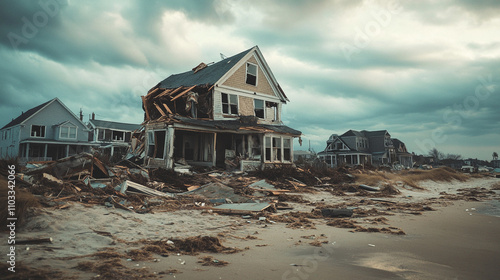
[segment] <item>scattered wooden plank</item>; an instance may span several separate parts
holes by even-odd
[[[147,105],[146,98],[143,96],[141,96],[141,98],[143,102],[144,109],[146,116],[146,120],[144,121],[150,120],[149,109]]]
[[[171,197],[175,196],[173,194],[161,192],[147,187],[137,183],[127,180],[122,183],[122,185],[120,191],[122,193],[124,193],[130,188],[134,189],[138,191],[146,194],[156,196]]]
[[[192,86],[189,88],[185,90],[170,100],[173,101],[177,99],[190,91],[197,86],[195,85],[193,86]]]
[[[37,238],[39,239],[34,239],[20,240],[16,240],[16,242],[15,242],[17,245],[32,244],[52,243],[54,239],[50,238]]]

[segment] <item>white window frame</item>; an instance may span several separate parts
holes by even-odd
[[[62,139],[77,139],[78,137],[78,127],[73,125],[61,125],[59,128],[59,138]],[[67,137],[63,135],[62,129],[63,127],[68,128]],[[74,137],[70,137],[71,133],[71,128],[74,128],[75,130],[75,132]]]
[[[255,64],[250,62],[246,62],[246,71],[245,80],[245,84],[254,86],[258,86],[258,66]],[[250,73],[249,73],[249,65],[251,65],[255,66],[255,85],[248,82],[248,75],[254,75]]]
[[[291,163],[293,160],[293,137],[273,134],[265,134],[263,140],[263,149],[264,153],[263,154],[263,158],[264,162],[269,163],[274,163],[278,162],[285,163]],[[284,139],[289,139],[290,141],[290,160],[285,160],[284,143]],[[276,149],[273,145],[273,138],[279,138],[280,140],[279,147],[277,148]],[[275,156],[275,150],[277,150],[277,153],[280,153],[280,160],[274,160]],[[269,148],[270,150],[270,159],[272,160],[267,160],[267,149]],[[267,147],[266,138],[270,137],[270,146],[271,147]]]
[[[46,126],[44,125],[31,125],[30,134],[31,137],[38,138],[45,138],[46,136]],[[43,129],[43,136],[33,136],[33,126],[35,126],[42,127]]]
[[[221,92],[221,108],[222,114],[229,115],[238,115],[239,113],[239,99],[238,95]],[[233,113],[231,109],[231,105],[236,105],[236,108],[237,112],[235,113]],[[235,96],[236,100],[236,104],[231,103],[231,96]],[[224,94],[227,95],[227,99],[228,103],[224,103],[223,100],[223,96]],[[228,113],[224,112],[224,104],[227,104],[228,106]]]

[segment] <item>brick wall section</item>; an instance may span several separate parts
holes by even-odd
[[[253,98],[243,96],[239,96],[239,114],[245,116],[253,116],[254,114],[254,103]]]
[[[263,72],[257,63],[256,59],[252,56],[246,61],[256,64],[258,69],[257,86],[246,84],[246,62],[240,68],[236,70],[236,72],[223,83],[223,85],[246,90],[260,93],[270,95],[274,95],[273,91]]]

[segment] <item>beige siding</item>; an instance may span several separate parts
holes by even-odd
[[[262,70],[259,66],[255,58],[252,56],[246,61],[256,64],[258,69],[257,80],[257,86],[246,84],[246,62],[238,69],[237,69],[235,73],[226,80],[223,84],[224,85],[245,90],[251,91],[263,94],[270,95],[274,96],[274,93]]]
[[[245,116],[253,116],[254,114],[254,105],[253,98],[251,98],[243,96],[239,96],[239,106],[240,106],[239,110],[239,114]]]

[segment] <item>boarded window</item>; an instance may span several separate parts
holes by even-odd
[[[32,125],[31,130],[31,136],[34,137],[45,137],[45,126],[37,125]]]
[[[246,68],[246,83],[252,85],[256,86],[257,84],[257,67],[255,64],[247,63]]]
[[[264,118],[264,101],[262,100],[254,99],[254,108],[255,116],[259,118]]]
[[[222,110],[224,114],[238,115],[238,99],[236,95],[230,94],[222,93]]]

